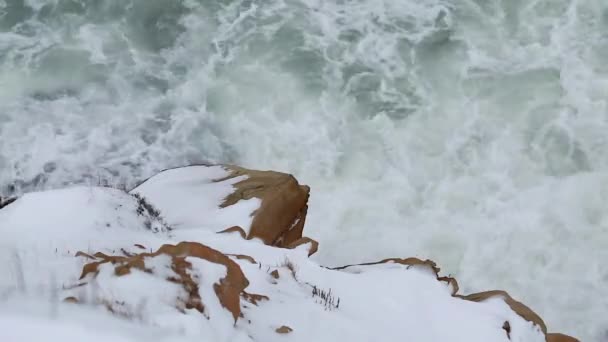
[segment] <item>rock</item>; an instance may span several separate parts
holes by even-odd
[[[351,267],[360,266],[369,266],[388,263],[395,263],[411,266],[423,266],[435,273],[437,280],[448,283],[452,288],[452,296],[466,300],[476,302],[482,302],[488,299],[498,297],[502,298],[513,311],[526,320],[531,322],[538,326],[545,335],[547,342],[579,342],[578,340],[570,336],[558,333],[547,333],[547,328],[545,323],[539,315],[522,303],[514,299],[505,291],[496,290],[477,293],[466,295],[458,295],[459,287],[457,281],[451,277],[439,276],[440,269],[434,261],[414,258],[398,259],[400,258],[388,258],[380,261],[332,268],[335,270],[343,270]],[[508,321],[504,323],[503,328],[506,332],[508,337],[510,338],[511,327]]]
[[[108,245],[97,244],[94,250],[103,250],[94,254],[79,252],[75,255],[86,259],[79,282],[67,290],[65,302],[86,303],[95,286],[107,286],[93,300],[114,313],[132,317],[136,315],[144,289],[148,298],[161,307],[160,313],[170,310],[199,312],[210,319],[209,306],[213,304],[222,322],[231,326],[241,317],[247,317],[265,305],[253,308],[249,303],[257,306],[260,301],[270,300],[269,296],[246,293],[249,282],[243,270],[247,271],[252,281],[263,279],[272,284],[267,293],[277,297],[276,308],[282,303],[285,286],[307,280],[296,275],[297,265],[287,258],[281,266],[289,270],[292,276],[280,277],[277,270],[270,272],[282,259],[271,259],[276,249],[229,236],[220,240],[215,233],[237,233],[244,239],[258,239],[270,246],[292,249],[306,248],[309,256],[318,250],[318,242],[303,236],[310,188],[300,184],[292,175],[271,171],[255,171],[233,166],[206,166],[202,165],[167,170],[149,179],[128,194],[112,189],[97,189],[95,198],[102,209],[87,214],[86,221],[76,223],[73,233],[67,229],[55,245],[68,247],[69,262],[75,262],[70,250],[85,249],[89,241],[97,241],[110,232],[91,223],[89,230],[81,228],[85,223],[116,216],[113,227],[122,229],[120,239],[107,239]],[[434,261],[415,258],[390,258],[381,261],[333,268],[334,272],[351,268],[387,264],[398,264],[410,268],[422,268],[426,276],[428,270],[436,280],[448,284],[451,294],[436,286],[437,293],[450,303],[469,305],[451,297],[479,303],[498,296],[519,316],[539,327],[530,330],[540,339],[543,333],[547,342],[580,342],[570,336],[548,332],[546,325],[540,316],[504,291],[489,291],[465,295],[458,294],[459,288],[456,279],[439,275],[440,269]],[[72,212],[85,210],[82,190],[58,196],[72,206],[61,215],[51,216],[54,227],[72,226]],[[128,230],[144,225],[145,219],[167,214],[174,231],[166,228],[167,235],[151,235],[148,229]],[[11,231],[14,237],[25,230],[31,233],[22,235],[32,239],[32,246],[40,239],[56,238],[57,233],[41,237],[40,232],[46,232],[47,220]],[[176,245],[164,244],[155,253],[144,246],[159,246],[161,238],[172,238],[163,242],[182,241],[179,236],[180,231],[187,231],[184,240],[208,241],[209,245],[224,240],[213,248],[226,247],[226,254],[197,242],[181,242]],[[499,320],[496,326],[501,339],[504,333],[510,339],[518,333],[512,313],[504,306],[510,321]],[[283,250],[278,255],[289,254],[298,262],[313,263],[300,253]],[[231,253],[249,253],[256,248],[268,249],[262,253],[252,255],[258,257],[260,262],[248,255]],[[282,326],[274,330],[281,335],[294,331],[289,326]],[[0,209],[16,200],[0,198]],[[33,208],[53,202],[41,197]],[[373,295],[373,289],[362,288],[361,295]],[[31,214],[25,209],[18,218],[22,221]],[[205,234],[195,235],[191,230],[203,230]],[[84,295],[75,297],[72,292],[81,291]],[[123,280],[134,280],[136,287]],[[265,328],[273,327],[272,322],[266,322]],[[319,267],[319,272],[330,272],[325,268]],[[402,268],[395,269],[389,272],[402,272]],[[0,214],[13,214],[8,209]],[[24,195],[18,205],[28,199]],[[241,309],[241,299],[247,302]],[[103,220],[104,228],[111,226]],[[416,297],[419,291],[410,291]],[[125,221],[124,227],[117,223]]]
[[[579,340],[570,336],[562,334],[556,333],[551,333],[547,334],[547,342],[579,342]]]
[[[133,195],[140,196],[160,211],[168,225],[177,229],[199,227],[204,227],[218,233],[238,233],[247,239],[259,239],[268,245],[280,247],[299,246],[296,242],[303,238],[302,234],[306,218],[310,188],[305,185],[300,185],[292,175],[273,171],[257,171],[229,165],[195,165],[165,170],[148,179],[129,192]],[[311,243],[310,254],[317,250],[317,243],[308,239],[299,243]]]
[[[459,295],[455,295],[456,297],[471,301],[478,302],[484,301],[491,298],[499,297],[503,299],[511,309],[519,315],[526,320],[531,322],[535,324],[540,327],[543,333],[547,334],[547,328],[543,320],[532,310],[521,302],[517,301],[510,296],[507,292],[503,291],[493,290],[495,291],[489,291],[467,295],[465,296]]]
[[[1,209],[16,201],[18,199],[16,198],[6,198],[0,197],[0,209]]]
[[[242,297],[247,301],[257,306],[259,301],[267,301],[271,299],[267,296],[256,294],[252,294],[245,292],[243,292]]]
[[[235,254],[226,254],[226,255],[235,257],[236,259],[241,260],[246,260],[253,264],[258,264],[258,262],[252,257],[247,255]]]
[[[156,258],[163,255],[169,256],[171,261],[170,266],[176,275],[165,280],[182,285],[188,296],[185,302],[185,309],[195,309],[202,313],[206,312],[205,307],[199,293],[199,285],[191,275],[192,264],[185,259],[187,257],[203,259],[213,263],[222,265],[226,267],[226,275],[212,286],[222,306],[232,313],[235,323],[241,313],[240,302],[240,297],[249,283],[239,266],[227,256],[220,252],[198,243],[188,242],[182,242],[176,245],[164,245],[154,253],[144,253],[131,256],[109,256],[102,253],[96,253],[95,258],[99,260],[85,265],[79,279],[84,279],[89,275],[96,277],[100,270],[100,266],[108,263],[113,265],[115,276],[128,276],[133,268],[148,273],[154,272],[148,264]],[[110,311],[116,310],[112,304],[107,305]],[[84,256],[88,254],[80,253]]]
[[[282,326],[278,328],[275,331],[280,334],[287,334],[293,331],[293,329],[287,326]]]
[[[241,176],[247,176],[247,178],[234,184],[235,191],[226,198],[220,206],[223,208],[234,204],[243,199],[259,198],[262,202],[260,208],[256,211],[247,238],[258,238],[270,245],[284,247],[302,238],[303,230],[307,213],[310,188],[305,185],[300,185],[292,175],[273,171],[256,171],[233,166],[226,166],[231,172],[229,176],[218,180],[218,182]]]
[[[531,322],[540,327],[546,337],[546,342],[579,342],[577,339],[570,336],[558,333],[547,333],[547,328],[545,323],[540,316],[527,306],[511,297],[506,291],[495,290],[493,291],[489,291],[467,295],[466,296],[456,295],[454,296],[471,301],[478,302],[497,297],[501,297],[511,309],[524,319]]]
[[[236,226],[234,226],[218,232],[218,234],[231,233],[237,232],[243,239],[247,239],[245,231],[240,227]]]
[[[70,303],[77,304],[79,302],[78,299],[72,296],[66,298],[62,301],[66,303]]]
[[[308,252],[308,256],[310,256],[317,252],[318,250],[319,243],[316,241],[307,237],[303,237],[299,239],[286,246],[286,248],[290,249],[294,249],[299,247],[303,245],[309,245]]]
[[[511,327],[509,322],[507,321],[505,321],[502,328],[504,329],[506,333],[508,338],[510,339],[511,337]]]
[[[451,286],[452,290],[452,295],[454,295],[459,291],[459,287],[456,279],[451,277],[439,276],[440,269],[433,260],[423,260],[416,258],[408,258],[404,259],[396,258],[389,258],[377,262],[373,262],[353,265],[349,265],[340,267],[332,268],[335,270],[341,270],[356,266],[369,266],[381,264],[391,263],[395,263],[405,265],[409,267],[414,266],[419,266],[426,267],[435,274],[438,281],[446,282]]]

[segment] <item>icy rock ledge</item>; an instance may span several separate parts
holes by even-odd
[[[268,171],[254,171],[232,166],[211,166],[202,165],[167,170],[147,180],[128,193],[121,190],[99,187],[82,187],[28,194],[11,203],[4,202],[0,215],[0,272],[0,341],[33,341],[43,336],[45,341],[151,341],[338,341],[528,341],[573,342],[578,340],[564,335],[547,333],[547,327],[537,314],[501,290],[460,296],[456,279],[441,276],[435,262],[413,258],[385,260],[330,269],[321,266],[307,258],[318,249],[317,241],[302,236],[306,215],[309,190],[290,175]]]

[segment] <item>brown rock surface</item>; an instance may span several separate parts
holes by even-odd
[[[496,297],[501,297],[511,309],[524,319],[531,322],[540,327],[546,337],[546,342],[579,342],[577,339],[570,336],[558,333],[547,333],[547,328],[545,323],[540,316],[527,306],[511,297],[506,291],[495,290],[493,291],[489,291],[467,295],[466,296],[460,295],[454,295],[457,297],[467,300],[477,302],[481,302],[488,299]]]
[[[228,228],[221,231],[217,232],[218,234],[235,233],[233,232],[239,233],[239,234],[243,239],[247,239],[245,231],[240,227],[238,226],[234,226],[229,228]]]
[[[214,263],[224,265],[227,270],[227,275],[214,285],[214,290],[222,306],[232,313],[235,323],[240,314],[240,297],[249,283],[238,264],[222,253],[199,243],[189,242],[182,242],[176,245],[164,245],[157,251],[153,253],[144,253],[131,256],[109,256],[102,253],[96,253],[94,257],[101,260],[84,265],[80,279],[84,278],[90,274],[96,275],[99,271],[98,267],[103,264],[110,263],[114,266],[114,271],[117,276],[126,276],[134,269],[150,273],[150,269],[146,268],[145,258],[152,258],[163,254],[171,257],[171,267],[178,277],[173,277],[166,280],[180,284],[189,295],[184,305],[189,309],[193,308],[204,314],[204,307],[203,300],[199,297],[198,285],[188,272],[192,266],[185,258],[190,257],[199,258]],[[81,256],[91,257],[83,252]]]
[[[227,177],[215,180],[219,182],[241,176],[248,177],[233,184],[235,191],[226,197],[220,207],[224,208],[235,204],[239,201],[254,198],[261,199],[261,206],[252,214],[253,218],[250,230],[248,234],[240,227],[230,227],[219,233],[228,233],[237,232],[246,239],[258,238],[268,245],[287,248],[295,248],[304,244],[310,244],[309,256],[318,250],[318,242],[302,236],[307,212],[310,187],[300,184],[292,175],[271,171],[256,171],[234,166],[223,166],[231,172]],[[157,252],[123,256],[109,256],[99,253],[92,256],[85,254],[80,255],[99,260],[88,264],[83,267],[82,278],[91,273],[96,274],[98,266],[104,263],[112,263],[118,276],[129,274],[130,270],[135,268],[146,272],[144,257],[152,257],[162,254],[168,254],[172,259],[173,268],[180,278],[170,280],[183,285],[189,295],[187,305],[202,312],[204,308],[202,300],[198,295],[198,286],[186,271],[191,266],[184,257],[196,257],[227,266],[227,276],[214,285],[214,289],[222,305],[231,312],[235,320],[241,315],[240,306],[240,297],[254,304],[261,300],[268,300],[268,297],[245,293],[248,282],[237,263],[222,253],[197,243],[183,242],[175,246],[165,244]],[[524,304],[514,299],[505,291],[490,291],[460,296],[458,282],[453,277],[439,276],[440,269],[434,261],[415,258],[391,258],[380,261],[332,268],[337,271],[356,266],[368,266],[389,263],[403,264],[408,267],[415,266],[428,267],[435,275],[436,279],[451,286],[452,296],[474,302],[482,302],[488,299],[498,297],[502,298],[511,309],[526,320],[538,325],[545,335],[547,342],[579,342],[573,337],[556,333],[547,333],[547,327],[541,317]],[[510,339],[511,325],[507,320],[502,327]],[[283,326],[275,330],[279,333],[289,333],[291,328]],[[245,259],[257,263],[253,258],[242,255],[232,255],[238,259]],[[0,201],[0,208],[10,203]],[[293,268],[288,266],[294,275]]]
[[[547,342],[579,342],[579,340],[570,336],[564,335],[565,334],[554,333],[550,333],[548,334],[547,335]]]
[[[426,259],[428,260],[423,260],[416,258],[411,257],[411,258],[402,259],[398,258],[390,258],[386,259],[376,262],[365,263],[353,265],[348,265],[340,267],[332,268],[335,270],[341,270],[345,269],[349,267],[358,266],[368,266],[389,263],[395,263],[405,265],[409,267],[414,266],[423,266],[427,267],[434,272],[438,281],[445,282],[452,286],[452,295],[454,295],[458,292],[459,288],[457,281],[451,277],[439,276],[440,269],[433,260]]]
[[[257,264],[258,262],[252,257],[247,255],[235,254],[227,254],[225,255],[233,257],[239,260],[246,260],[251,263],[253,264]]]
[[[299,239],[286,246],[285,247],[289,249],[294,249],[302,245],[309,244],[310,244],[310,247],[308,252],[308,256],[310,256],[317,252],[318,250],[319,243],[316,241],[307,237],[303,237]]]
[[[466,296],[460,295],[455,295],[455,297],[461,298],[469,301],[480,302],[484,301],[491,298],[498,297],[502,298],[513,311],[526,320],[532,322],[540,327],[543,333],[547,334],[547,328],[543,320],[533,311],[528,307],[522,303],[512,298],[508,293],[504,291],[495,290],[493,291],[489,291],[467,295]]]
[[[287,334],[293,331],[293,329],[287,326],[282,326],[278,328],[275,331],[280,334]]]
[[[311,244],[309,255],[314,254],[318,248],[318,242],[302,236],[308,206],[307,205],[310,190],[308,186],[299,185],[296,179],[291,175],[270,171],[255,171],[233,166],[226,167],[233,172],[229,176],[219,181],[241,176],[248,175],[247,179],[234,184],[235,192],[226,198],[221,207],[232,205],[242,199],[258,198],[262,200],[262,206],[255,212],[250,232],[247,238],[260,238],[267,244],[281,247],[294,248],[307,243]],[[375,265],[385,263],[396,263],[411,266],[425,266],[434,272],[438,281],[444,282],[451,286],[453,296],[471,301],[480,302],[490,298],[498,296],[502,297],[512,310],[525,319],[539,326],[547,337],[547,342],[579,342],[570,336],[559,334],[548,334],[544,321],[532,310],[521,302],[515,300],[506,291],[490,291],[467,295],[458,295],[459,285],[455,278],[443,276],[439,276],[440,269],[432,260],[423,260],[416,258],[391,258],[377,262],[333,268],[337,270],[355,266]],[[510,322],[505,322],[507,334],[510,334]]]
[[[63,300],[65,303],[73,303],[75,304],[79,302],[78,299],[72,296],[68,297]]]
[[[215,181],[221,181],[245,175],[249,177],[234,184],[235,191],[227,197],[221,205],[222,208],[232,205],[243,199],[259,198],[262,202],[260,208],[254,213],[250,231],[247,238],[260,238],[265,244],[281,247],[285,247],[298,240],[302,237],[308,207],[307,204],[310,190],[308,186],[299,184],[293,175],[271,171],[255,171],[233,166],[224,166],[231,171],[229,176]]]
[[[268,296],[256,294],[252,294],[245,292],[243,292],[242,297],[247,301],[257,306],[259,301],[266,301],[270,299]]]
[[[540,327],[546,337],[546,342],[579,342],[577,339],[570,336],[558,333],[547,333],[547,327],[541,317],[528,307],[522,303],[514,299],[505,291],[496,290],[466,295],[458,295],[459,287],[456,279],[451,277],[439,276],[440,269],[433,260],[423,260],[415,258],[408,258],[404,259],[396,258],[390,258],[375,262],[365,263],[332,268],[335,270],[341,270],[355,266],[368,266],[389,263],[395,263],[411,266],[426,266],[434,272],[438,281],[446,282],[452,286],[452,296],[466,300],[476,302],[482,302],[488,299],[496,297],[501,297],[512,310],[524,319],[533,323]],[[511,327],[509,322],[505,322],[504,328],[510,339],[510,331]]]

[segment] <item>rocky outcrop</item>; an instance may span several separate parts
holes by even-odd
[[[248,230],[238,226],[226,227],[218,232],[225,233],[237,233],[247,239],[258,238],[268,245],[286,248],[297,248],[306,245],[310,255],[318,250],[318,242],[303,236],[303,232],[308,208],[307,204],[311,188],[305,185],[300,185],[292,175],[273,171],[257,171],[230,165],[220,165],[229,173],[223,177],[213,179],[214,183],[232,182],[233,191],[224,198],[218,207],[227,208],[236,205],[241,201],[253,199],[259,199],[261,203],[259,207],[251,213],[252,221]],[[466,295],[458,294],[459,288],[456,279],[439,275],[440,270],[434,261],[414,258],[392,258],[375,262],[334,268],[334,270],[343,270],[356,266],[369,266],[388,263],[393,263],[405,265],[409,267],[426,267],[434,273],[437,281],[444,282],[451,288],[452,296],[475,302],[482,302],[491,298],[499,297],[503,299],[509,307],[521,317],[537,325],[547,337],[547,341],[558,342],[566,341],[571,342],[576,340],[562,334],[548,334],[546,325],[539,315],[525,305],[514,299],[505,291],[490,291]],[[510,322],[505,322],[504,328],[510,337]]]
[[[531,322],[540,327],[543,333],[547,334],[547,328],[544,322],[538,314],[522,303],[512,298],[507,292],[498,290],[489,291],[467,295],[455,295],[455,296],[469,301],[480,302],[493,298],[497,297],[502,298],[509,307],[520,316],[526,320]]]
[[[6,198],[0,197],[0,209],[1,209],[16,201],[18,199],[16,198]]]
[[[462,295],[458,294],[459,288],[456,278],[441,276],[439,274],[440,268],[431,260],[423,260],[416,258],[408,258],[404,259],[394,258],[390,258],[375,262],[365,263],[332,268],[336,270],[344,270],[352,267],[361,266],[368,266],[391,263],[396,263],[409,266],[418,266],[427,267],[430,271],[434,272],[437,280],[446,283],[451,286],[452,296],[468,301],[481,302],[493,298],[501,298],[513,311],[526,320],[533,323],[539,327],[545,335],[547,342],[579,342],[577,339],[560,333],[548,333],[546,325],[542,318],[526,305],[514,299],[505,291],[498,290],[488,291],[466,295]],[[510,326],[509,322],[505,322],[504,328],[507,332],[508,336],[510,332]]]
[[[308,243],[311,245],[309,251],[316,251],[316,243],[309,239],[302,240],[307,211],[310,188],[301,184],[290,174],[272,171],[257,171],[230,165],[194,165],[165,170],[138,185],[130,193],[146,200],[163,213],[169,225],[181,228],[204,227],[219,233],[238,233],[246,239],[258,239],[271,246],[289,248]],[[235,216],[242,217],[236,222],[227,218]]]
[[[287,326],[282,326],[278,328],[275,331],[280,334],[287,334],[293,331],[293,329]]]
[[[66,302],[77,303],[89,302],[102,305],[113,313],[129,317],[137,316],[139,301],[148,300],[158,307],[149,310],[150,315],[160,319],[171,310],[186,314],[181,318],[197,313],[207,318],[206,322],[213,326],[219,324],[213,318],[225,316],[219,323],[232,329],[235,323],[276,328],[287,322],[295,330],[286,337],[302,334],[307,319],[293,323],[282,318],[272,322],[262,321],[255,308],[262,309],[261,301],[272,301],[272,308],[288,313],[294,309],[285,303],[298,300],[311,314],[315,309],[307,306],[311,290],[313,299],[324,303],[323,310],[347,310],[348,306],[327,305],[327,298],[337,292],[352,301],[361,297],[369,299],[377,295],[376,275],[385,271],[402,276],[405,281],[395,288],[414,297],[422,296],[426,286],[435,279],[450,288],[447,294],[442,286],[435,286],[435,294],[417,302],[422,305],[440,297],[450,304],[473,305],[453,298],[479,303],[476,308],[495,303],[482,303],[493,298],[501,298],[509,306],[498,305],[504,315],[490,325],[503,339],[504,330],[509,339],[517,340],[523,322],[540,340],[544,335],[547,342],[578,342],[573,337],[549,332],[540,316],[504,291],[490,291],[466,295],[460,294],[457,279],[441,276],[436,262],[414,258],[392,258],[374,262],[327,269],[316,264],[302,253],[274,248],[306,249],[310,256],[320,247],[317,242],[303,235],[310,191],[308,186],[299,184],[292,175],[271,171],[255,171],[233,166],[196,166],[169,170],[151,178],[128,194],[114,189],[100,188],[62,193],[59,197],[29,196],[33,209],[51,203],[68,203],[69,209],[64,211],[48,210],[54,214],[10,231],[11,236],[27,233],[12,243],[23,243],[25,237],[33,242],[22,246],[36,246],[41,238],[46,242],[58,238],[49,255],[57,258],[58,249],[68,246],[67,256],[73,261],[73,250],[85,250],[91,241],[95,241],[93,252],[77,252],[76,257],[88,259],[81,272],[80,281],[63,293]],[[166,230],[134,229],[141,226],[146,228],[147,216],[168,220]],[[2,211],[1,215],[11,214],[9,227],[26,220],[29,213],[27,207],[13,216],[13,210]],[[371,300],[361,307],[365,314],[358,318],[369,316],[367,307],[376,305],[374,316],[393,306]],[[401,290],[420,274],[424,284],[406,292]],[[59,229],[61,234],[39,235],[50,225]],[[250,281],[260,295],[244,292]],[[28,203],[28,196],[23,196],[15,205],[16,209]],[[365,278],[366,271],[378,265],[380,273],[369,272],[371,278]],[[328,288],[328,295],[318,295],[317,286]],[[80,212],[78,224],[73,224],[73,211]],[[105,238],[113,232],[121,234],[119,239]],[[15,200],[0,199],[0,208]],[[383,264],[398,264],[406,267],[384,267]],[[469,320],[474,330],[479,320]],[[337,289],[335,279],[345,280]],[[292,331],[285,326],[279,333]],[[260,239],[264,244],[246,240]],[[407,308],[397,314],[409,314]],[[154,251],[145,246],[160,247]],[[531,322],[539,328],[534,328],[524,320]],[[239,236],[220,236],[216,233]],[[101,210],[85,211],[92,208]]]
[[[319,243],[316,241],[307,237],[303,237],[299,239],[284,247],[291,249],[300,248],[300,246],[308,246],[308,256],[310,256],[318,251],[318,249]]]
[[[556,333],[550,333],[548,334],[547,335],[547,342],[579,342],[577,339],[567,335]]]
[[[195,309],[201,313],[209,315],[205,308],[204,299],[200,295],[199,283],[191,273],[193,263],[187,258],[197,258],[226,267],[226,275],[213,284],[213,289],[223,307],[231,313],[235,322],[241,313],[240,298],[249,283],[238,264],[222,253],[199,243],[189,242],[183,242],[176,245],[164,245],[154,253],[145,253],[123,256],[110,256],[99,252],[92,256],[80,251],[77,255],[96,260],[84,266],[80,278],[86,281],[78,286],[85,286],[99,274],[101,265],[112,264],[114,275],[121,277],[129,275],[133,270],[137,270],[152,274],[159,271],[153,266],[161,256],[169,257],[169,264],[163,265],[174,271],[164,279],[167,281],[182,286],[186,296],[182,299],[182,303],[176,302],[176,308],[181,309]],[[97,300],[105,305],[112,312],[124,312],[124,309],[115,306],[124,306],[124,302],[101,298]]]
[[[440,269],[434,261],[428,259],[424,260],[419,259],[411,257],[411,258],[402,259],[398,258],[390,258],[375,262],[366,263],[350,265],[332,268],[335,270],[343,270],[351,267],[360,266],[369,266],[382,264],[395,263],[408,266],[408,268],[414,266],[420,266],[429,268],[435,275],[438,281],[444,282],[451,286],[452,291],[452,295],[456,295],[459,290],[459,286],[455,278],[442,276],[439,276]]]
[[[233,193],[226,197],[221,206],[222,208],[233,205],[239,201],[254,198],[261,199],[261,206],[253,215],[253,221],[247,239],[260,238],[265,244],[281,247],[286,247],[301,239],[306,218],[310,188],[305,185],[300,185],[292,175],[273,171],[256,171],[234,166],[224,166],[231,171],[229,176],[217,180],[218,182],[237,177],[246,176],[246,178],[232,185],[236,188]]]

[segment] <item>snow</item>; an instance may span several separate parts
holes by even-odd
[[[225,198],[233,192],[233,185],[247,178],[247,176],[240,176],[221,181],[217,181],[230,175],[230,171],[221,166],[206,166],[200,165],[166,170],[144,182],[131,191],[145,197],[163,212],[165,220],[173,227],[177,229],[207,229],[213,231],[219,231],[232,226],[240,226],[248,234],[252,221],[252,213],[260,207],[261,201],[255,198],[247,200],[241,200],[237,204],[224,208],[219,207]]]
[[[209,322],[213,327],[212,331],[215,333],[214,340],[225,341],[231,341],[230,337],[236,334],[232,328],[234,324],[234,320],[230,312],[223,308],[214,290],[213,284],[219,283],[219,279],[226,275],[226,270],[225,266],[209,262],[209,261],[196,258],[186,258],[187,261],[193,264],[193,271],[191,275],[195,277],[199,280],[199,293],[205,305],[206,310],[209,314]]]
[[[306,247],[290,250],[272,247],[255,240],[244,240],[236,234],[215,234],[218,229],[250,222],[254,201],[242,201],[229,208],[219,209],[219,205],[238,179],[221,182],[212,181],[226,175],[226,170],[215,167],[192,167],[164,172],[133,190],[161,210],[161,216],[174,230],[157,232],[147,229],[146,221],[154,218],[137,213],[137,201],[131,194],[108,188],[76,188],[28,194],[0,211],[0,314],[0,341],[193,341],[333,341],[398,341],[509,342],[503,325],[506,320],[511,325],[510,341],[542,342],[545,338],[538,327],[520,317],[500,298],[475,303],[452,297],[450,285],[438,281],[428,267],[391,264],[349,267],[341,271],[324,268],[308,258]],[[192,265],[191,275],[198,281],[200,296],[205,306],[205,313],[179,308],[179,298],[185,295],[183,287],[166,279],[174,273],[170,266],[170,258],[162,255],[144,260],[151,273],[132,269],[128,275],[116,276],[110,263],[101,265],[97,276],[78,280],[82,267],[89,259],[74,256],[78,250],[91,254],[99,251],[112,255],[143,252],[136,244],[142,244],[148,252],[168,243],[175,244],[181,241],[196,241],[227,254],[244,254],[254,258],[256,263],[234,257],[250,283],[245,292],[269,297],[255,305],[241,298],[242,317],[235,324],[230,312],[222,307],[212,287],[227,273],[223,265],[192,257],[186,258]],[[335,299],[332,305],[312,294],[314,288],[331,292]],[[120,303],[114,315],[97,303],[105,301]],[[286,335],[274,331],[283,325],[294,329]],[[79,298],[79,304],[61,303],[68,296]],[[277,280],[271,274],[275,269],[279,275]]]
[[[0,327],[3,341],[33,341],[78,341],[101,342],[111,341],[118,342],[125,342],[132,341],[131,339],[104,332],[97,332],[93,333],[79,325],[74,324],[60,323],[49,320],[32,319],[31,317],[11,316],[0,316]]]
[[[186,296],[183,290],[178,284],[165,281],[166,278],[153,273],[149,274],[133,268],[128,276],[115,276],[112,264],[104,264],[99,267],[100,271],[92,286],[75,288],[75,291],[66,291],[64,296],[75,296],[80,303],[91,304],[101,303],[111,306],[113,311],[118,315],[157,325],[162,324],[163,318],[173,312],[177,298]]]
[[[119,190],[106,188],[84,187],[76,187],[67,189],[27,194],[12,204],[0,210],[0,263],[6,267],[0,280],[0,288],[10,288],[18,284],[31,288],[50,289],[53,277],[61,282],[68,280],[72,281],[79,276],[83,262],[82,258],[75,258],[75,254],[80,251],[90,254],[97,252],[115,254],[122,249],[135,251],[133,244],[137,243],[152,247],[161,245],[165,240],[168,232],[154,234],[145,224],[153,219],[145,213],[141,215],[137,214],[137,202],[135,198]]]

